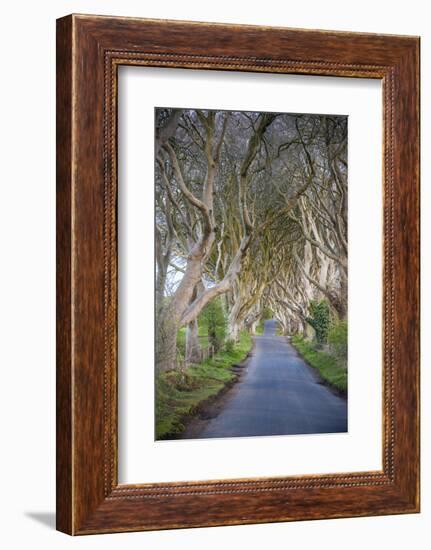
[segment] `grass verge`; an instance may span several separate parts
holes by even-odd
[[[262,319],[258,324],[256,328],[255,333],[257,335],[263,335],[264,331],[264,322]]]
[[[228,349],[220,352],[213,357],[197,365],[192,365],[184,371],[170,371],[157,376],[156,381],[156,440],[167,439],[176,436],[184,430],[186,421],[198,412],[199,408],[208,400],[215,398],[225,387],[231,384],[236,380],[237,376],[231,369],[232,365],[236,364],[244,360],[251,349],[252,345],[252,338],[246,331],[240,334],[240,341]]]
[[[347,368],[335,357],[327,352],[315,349],[315,345],[299,336],[293,336],[291,342],[298,351],[311,366],[317,369],[323,379],[343,393],[347,393]]]

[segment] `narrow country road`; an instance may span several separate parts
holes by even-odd
[[[183,437],[206,438],[247,436],[328,433],[347,431],[347,400],[335,394],[327,387],[321,384],[312,370],[297,353],[284,337],[276,335],[276,320],[265,321],[264,335],[255,337],[255,346],[253,354],[249,361],[247,369],[242,378],[229,393],[223,407],[218,415],[199,426],[186,431]]]

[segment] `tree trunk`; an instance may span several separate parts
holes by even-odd
[[[239,324],[238,315],[240,307],[240,303],[238,299],[234,304],[229,314],[228,319],[228,339],[237,342],[239,338],[239,328],[240,330]]]
[[[278,319],[279,326],[281,327],[281,331],[283,335],[288,335],[290,332],[290,327],[289,329],[290,323],[284,318],[280,319]]]
[[[315,338],[316,332],[314,328],[310,325],[307,323],[303,322],[303,332],[305,337],[309,340],[314,340]]]
[[[228,339],[234,341],[234,342],[238,342],[239,338],[239,334],[240,330],[239,329],[239,325],[235,322],[231,323],[229,323],[228,334]]]
[[[187,326],[186,335],[186,349],[185,356],[186,364],[188,365],[191,363],[196,363],[200,362],[201,358],[201,351],[198,332],[198,323],[197,318]]]
[[[162,314],[158,320],[156,334],[155,359],[156,367],[157,371],[163,372],[175,369],[177,365],[177,345],[178,320],[174,317]]]

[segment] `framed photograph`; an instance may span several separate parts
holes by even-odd
[[[99,533],[419,512],[419,37],[76,15],[57,20],[57,529],[71,535]]]

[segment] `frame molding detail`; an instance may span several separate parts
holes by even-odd
[[[419,512],[419,38],[413,37],[216,24],[74,15],[57,20],[57,529],[70,534],[79,534],[388,514]],[[334,76],[381,79],[383,83],[384,170],[383,361],[383,471],[195,482],[119,485],[117,474],[117,136],[117,68],[124,65]]]

